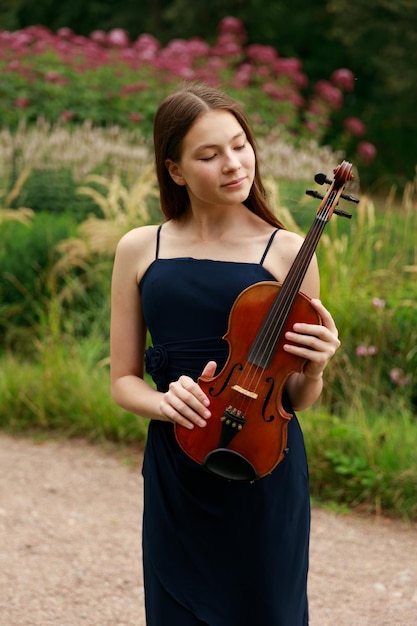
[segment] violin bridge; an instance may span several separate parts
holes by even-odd
[[[246,389],[245,389],[239,385],[235,385],[231,387],[233,388],[232,389],[246,396],[256,400],[258,398],[258,394],[257,394]]]

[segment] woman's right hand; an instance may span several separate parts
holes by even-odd
[[[211,414],[209,410],[210,401],[197,383],[189,376],[183,375],[176,381],[170,383],[168,391],[163,394],[160,406],[161,414],[168,420],[190,429],[196,426],[202,427],[206,426],[206,420],[210,418]],[[210,377],[214,376],[217,365],[214,361],[209,361],[203,370],[202,376]]]

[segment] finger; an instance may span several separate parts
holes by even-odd
[[[333,331],[336,330],[336,326],[332,316],[329,311],[325,308],[320,299],[314,297],[311,301],[312,305],[320,315],[323,325]]]
[[[307,324],[303,323],[295,323],[292,331],[287,331],[285,334],[285,338],[296,343],[312,346],[319,350],[318,342],[322,342],[324,344],[332,344],[339,345],[338,334],[337,329],[333,330],[320,325]]]
[[[303,332],[295,332],[289,331],[285,333],[285,339],[287,340],[296,346],[300,346],[305,347],[312,349],[317,350],[323,349],[323,344],[327,343],[320,337],[316,333],[313,328],[309,327]]]
[[[299,334],[291,332],[287,332],[285,335],[286,340],[292,343],[284,344],[283,348],[287,351],[296,354],[300,354],[299,349],[304,349],[310,352],[327,354],[329,357],[333,356],[337,349],[340,347],[341,343],[336,335],[332,335],[328,330],[325,334]]]
[[[176,392],[173,398],[173,402],[178,411],[188,416],[195,413],[205,418],[209,418],[210,414],[207,408],[209,404],[209,400],[200,387],[195,382],[189,379],[189,384],[186,388],[181,377],[176,386],[172,383],[172,389]]]
[[[201,376],[210,378],[214,376],[217,367],[217,363],[214,361],[209,361],[204,368],[202,372]]]
[[[173,422],[192,430],[196,425],[202,427],[206,426],[206,420],[200,416],[185,404],[176,402],[166,397],[161,403],[161,411],[163,415]]]
[[[335,351],[331,350],[319,350],[312,346],[308,346],[304,343],[305,344],[284,344],[283,349],[287,352],[305,359],[323,367],[325,366]]]
[[[195,425],[202,426],[206,426],[206,421],[211,415],[207,407],[209,403],[208,399],[197,384],[190,377],[182,376],[179,380],[171,383],[161,402],[161,410],[168,419],[190,428]]]

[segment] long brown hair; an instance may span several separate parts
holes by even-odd
[[[265,189],[259,173],[255,138],[239,103],[221,91],[201,84],[197,85],[193,84],[185,87],[167,97],[158,108],[154,122],[154,143],[156,170],[160,193],[161,209],[167,219],[172,219],[180,216],[186,211],[189,205],[189,199],[186,187],[177,185],[172,179],[165,164],[166,159],[180,161],[181,145],[183,139],[193,124],[200,115],[211,110],[220,110],[227,111],[233,114],[246,134],[247,139],[255,152],[255,171],[254,180],[248,197],[244,203],[246,207],[272,225],[283,228],[283,226],[270,209],[267,202]]]

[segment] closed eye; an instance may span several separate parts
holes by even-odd
[[[206,162],[208,162],[214,159],[217,155],[218,154],[214,154],[208,157],[203,157],[199,160]],[[237,146],[233,149],[236,151],[241,151],[245,149],[246,147],[246,141],[244,144]]]

